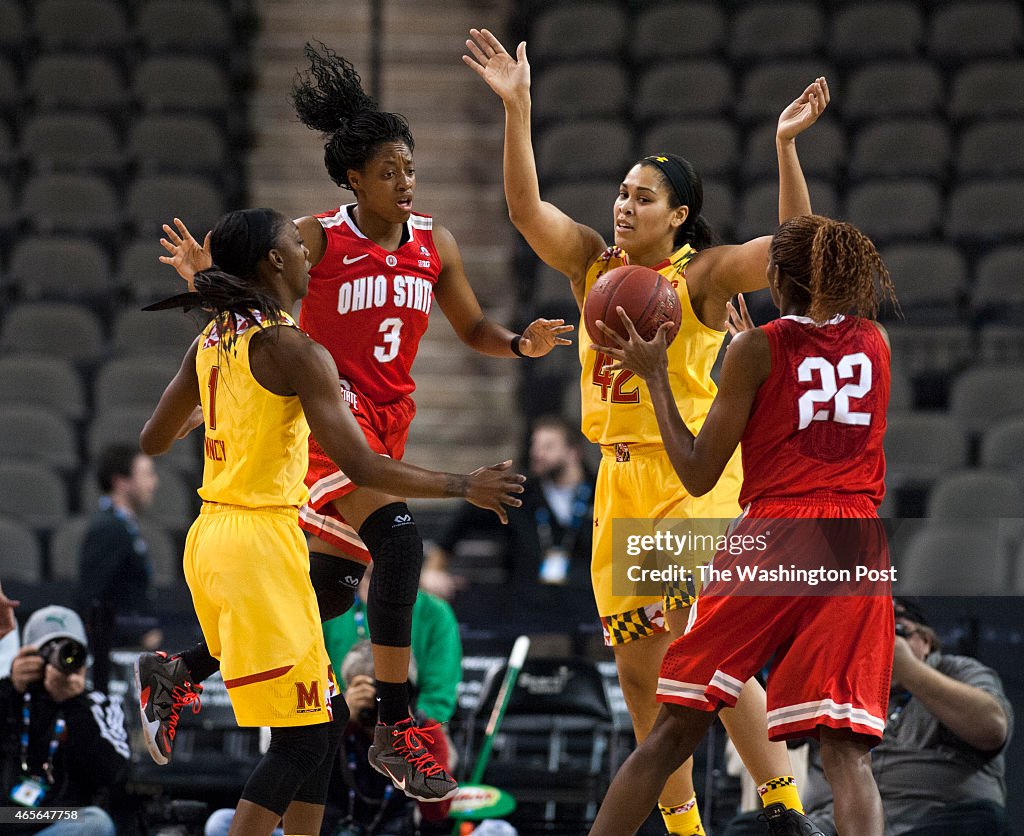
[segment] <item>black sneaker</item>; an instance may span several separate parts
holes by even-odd
[[[198,713],[201,706],[200,697],[202,686],[191,682],[187,665],[178,657],[169,657],[162,651],[141,653],[136,659],[134,665],[135,685],[139,703],[141,727],[148,751],[157,764],[164,765],[170,762],[177,725],[182,707],[189,705],[194,713]]]
[[[427,733],[438,726],[433,726],[423,729],[417,727],[412,717],[390,726],[378,723],[374,733],[374,741],[368,752],[368,762],[374,769],[390,778],[396,787],[410,797],[420,801],[435,802],[452,798],[458,790],[458,784],[424,746],[422,741],[433,743],[433,737]]]
[[[779,803],[774,803],[765,808],[758,817],[758,821],[767,822],[770,836],[824,836],[821,830],[806,816]]]

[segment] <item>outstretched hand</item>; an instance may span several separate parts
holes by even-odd
[[[800,96],[784,109],[779,118],[777,133],[778,138],[784,140],[791,140],[812,125],[826,108],[830,100],[830,96],[827,80],[823,77],[819,77],[806,88]]]
[[[209,268],[213,263],[210,247],[211,233],[207,233],[201,247],[182,221],[178,217],[173,219],[176,229],[165,223],[162,228],[167,238],[160,238],[160,243],[170,255],[158,257],[160,261],[175,268],[181,277],[187,282],[189,291],[194,291],[193,279],[196,273]]]
[[[522,500],[512,495],[524,493],[523,483],[527,480],[525,476],[511,472],[512,460],[507,460],[501,463],[488,467],[481,467],[469,475],[465,498],[473,505],[495,512],[503,524],[507,524],[508,520],[505,506],[516,508],[522,506]]]
[[[474,28],[470,30],[471,38],[466,40],[466,47],[470,55],[463,55],[463,62],[480,76],[504,102],[519,96],[528,96],[530,87],[530,66],[526,56],[526,42],[519,42],[514,59],[497,38],[487,29],[479,30]]]
[[[756,327],[748,311],[743,294],[737,294],[739,309],[734,306],[731,300],[727,301],[727,327],[730,335],[734,337],[741,332],[748,330],[752,330]]]
[[[638,334],[632,321],[621,306],[615,309],[627,330],[630,339],[626,340],[600,320],[596,321],[597,326],[608,339],[613,343],[612,347],[591,345],[592,349],[600,351],[618,362],[606,367],[609,372],[624,369],[632,371],[647,381],[660,374],[667,373],[668,359],[667,353],[668,336],[674,324],[670,322],[663,323],[650,341],[646,341]]]
[[[538,318],[531,323],[524,331],[520,339],[519,348],[526,357],[537,358],[547,355],[556,345],[571,345],[571,341],[559,335],[574,331],[574,326],[565,324],[564,319],[550,319]]]

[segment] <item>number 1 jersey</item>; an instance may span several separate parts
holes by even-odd
[[[435,285],[442,267],[432,236],[432,218],[414,212],[406,223],[402,244],[393,253],[383,249],[359,230],[352,216],[354,203],[317,216],[327,236],[324,255],[310,273],[309,291],[301,306],[300,327],[331,352],[342,379],[348,381],[356,392],[378,405],[390,403],[415,391],[411,370],[421,338],[427,327]]]
[[[890,351],[877,327],[869,319],[839,316],[819,326],[807,317],[788,315],[762,326],[770,342],[771,372],[756,395],[741,443],[744,479],[740,497],[741,506],[762,498],[803,497],[817,493],[866,495],[878,506],[884,497],[885,466],[883,444],[890,387]]]

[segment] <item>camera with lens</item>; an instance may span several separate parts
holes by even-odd
[[[906,638],[911,634],[911,632],[906,625],[901,622],[897,621],[895,625],[895,635]]]
[[[67,675],[77,672],[87,663],[87,648],[75,639],[66,637],[52,639],[43,644],[39,649],[39,655],[43,657],[45,661]]]

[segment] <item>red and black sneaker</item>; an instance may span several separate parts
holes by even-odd
[[[139,704],[141,725],[146,745],[153,760],[161,766],[170,762],[173,744],[181,709],[190,705],[194,714],[200,711],[202,686],[191,682],[188,668],[180,657],[170,657],[162,651],[141,653],[134,662],[135,683]]]
[[[422,742],[434,743],[434,739],[428,732],[440,727],[436,725],[425,728],[417,728],[414,718],[410,717],[395,725],[376,724],[374,740],[368,751],[368,761],[374,769],[390,778],[396,787],[408,796],[420,801],[435,802],[452,798],[458,790],[458,784],[425,747]]]

